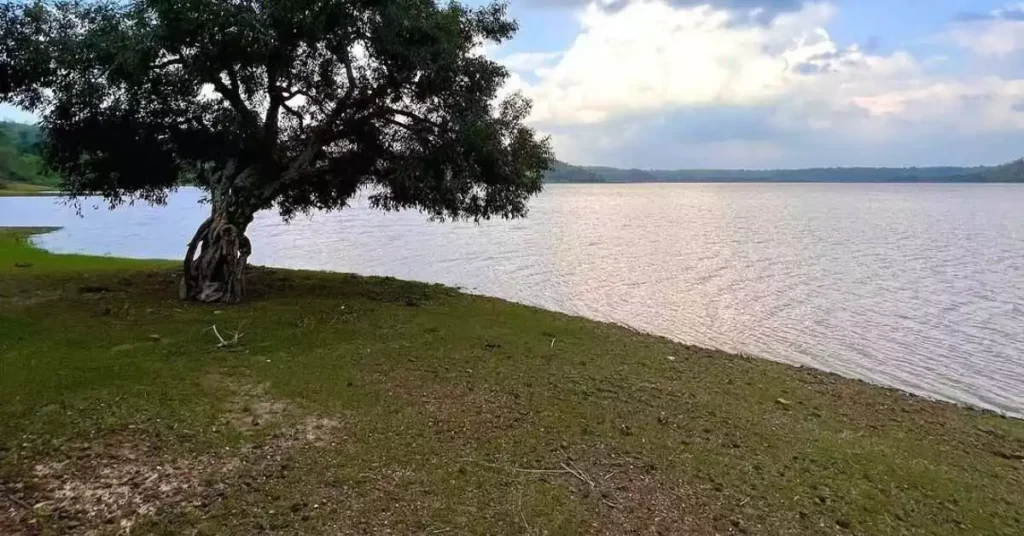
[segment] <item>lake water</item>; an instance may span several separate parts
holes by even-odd
[[[438,224],[414,212],[387,214],[370,211],[361,199],[342,212],[301,217],[286,225],[273,213],[260,214],[249,231],[254,244],[253,261],[260,264],[372,274],[443,283],[528,304],[624,324],[687,342],[819,368],[931,396],[982,406],[1018,416],[1024,415],[1024,185],[768,184],[659,184],[655,185],[552,185],[533,202],[529,219],[509,222]],[[196,190],[183,190],[173,196],[168,207],[134,206],[110,212],[99,202],[85,204],[82,218],[51,198],[0,198],[0,225],[64,225],[64,230],[37,239],[40,245],[52,251],[179,259],[190,236],[208,212]]]

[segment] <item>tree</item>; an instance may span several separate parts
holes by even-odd
[[[508,40],[518,28],[501,3],[474,9],[453,2],[442,6],[431,0],[40,0],[5,3],[0,9],[0,99],[40,114],[44,131],[43,152],[46,163],[62,177],[62,189],[73,198],[88,194],[102,194],[113,205],[138,200],[162,204],[170,190],[186,182],[207,190],[212,215],[196,231],[184,258],[183,298],[235,302],[244,296],[243,271],[252,248],[245,232],[257,211],[276,207],[285,219],[304,211],[341,209],[358,190],[367,188],[372,207],[387,210],[417,208],[437,219],[517,218],[526,214],[528,198],[541,190],[543,174],[554,160],[549,142],[524,125],[531,103],[517,93],[498,100],[508,70],[479,53],[483,44]]]

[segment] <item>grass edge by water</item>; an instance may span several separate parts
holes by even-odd
[[[21,484],[48,485],[18,460],[58,459],[87,437],[84,448],[109,465],[105,442],[152,445],[154,437],[174,438],[178,446],[158,454],[193,460],[224,448],[263,448],[299,467],[327,463],[329,478],[348,482],[349,496],[316,476],[236,477],[222,479],[228,491],[203,513],[216,531],[243,533],[264,521],[315,533],[339,529],[324,513],[293,505],[296,494],[335,499],[332,512],[361,513],[381,523],[373,501],[397,501],[402,507],[391,521],[414,530],[428,512],[461,532],[523,533],[524,525],[558,531],[560,515],[608,533],[660,524],[670,532],[805,532],[826,523],[827,532],[956,533],[964,527],[998,533],[1022,513],[1002,500],[1018,496],[1024,436],[1021,422],[815,371],[683,345],[623,328],[422,284],[338,274],[256,269],[253,303],[224,309],[176,303],[171,264],[97,257],[52,255],[9,241],[34,230],[0,231],[0,315],[17,341],[0,347],[7,378],[2,430],[12,439],[0,445],[0,475]],[[407,463],[403,481],[414,489],[442,490],[479,507],[469,518],[412,491],[377,497],[385,483],[352,475],[332,461],[340,451],[355,461],[355,470]],[[272,434],[305,430],[312,414],[329,430],[349,426],[385,440],[347,438],[336,445],[304,444],[282,453]],[[158,504],[157,513],[139,522],[173,531],[201,524],[171,504]],[[551,476],[537,479],[512,471],[518,492],[510,508],[504,499],[509,475],[491,466],[552,469]],[[235,347],[215,349],[210,324],[246,333]],[[144,388],[165,398],[160,405],[138,399],[138,388],[115,378],[132,372]],[[62,362],[30,363],[21,360],[35,354],[65,355]],[[94,522],[71,504],[56,510],[85,524]],[[83,467],[78,485],[106,485]],[[276,509],[248,491],[253,485],[260,494],[277,493]],[[441,476],[479,493],[476,498],[435,479]],[[53,522],[51,512],[31,513],[39,523]],[[593,482],[598,468],[614,486]],[[446,448],[437,451],[421,444],[429,438]],[[104,416],[113,401],[126,407]],[[10,268],[17,257],[31,266]]]

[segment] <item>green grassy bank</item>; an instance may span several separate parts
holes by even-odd
[[[58,195],[53,187],[19,182],[0,182],[0,197],[9,196],[17,197],[36,196],[54,196]]]
[[[177,302],[175,263],[46,254],[28,245],[29,230],[0,230],[0,534],[404,534],[1020,534],[1024,516],[1024,422],[927,400],[827,374],[678,344],[618,327],[421,284],[327,273],[255,269],[249,277],[252,302],[234,308]]]

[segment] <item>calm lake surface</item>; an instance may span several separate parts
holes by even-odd
[[[443,283],[536,306],[620,323],[690,343],[807,365],[927,395],[1024,415],[1024,185],[770,184],[660,184],[656,185],[552,185],[534,201],[529,219],[509,222],[437,224],[414,212],[387,214],[370,211],[361,199],[343,212],[301,217],[286,225],[273,213],[260,214],[249,230],[255,250],[251,261],[266,265],[351,272]],[[65,226],[61,231],[37,239],[47,250],[151,258],[180,258],[188,239],[208,212],[196,190],[176,192],[167,208],[136,206],[109,212],[101,202],[85,203],[82,218],[52,198],[0,198],[0,225]]]

